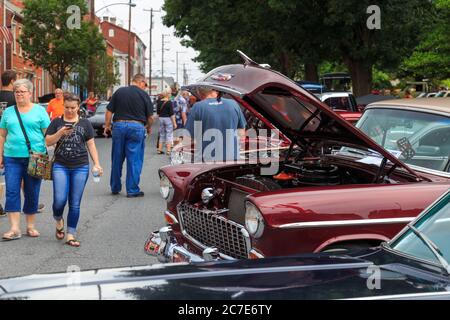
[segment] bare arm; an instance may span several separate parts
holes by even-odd
[[[177,127],[175,115],[174,115],[170,117],[172,121],[174,131]]]
[[[150,137],[151,133],[151,129],[154,121],[153,116],[149,116],[147,119],[147,125],[146,130],[147,128],[147,133]]]
[[[4,144],[6,140],[7,132],[7,130],[5,129],[0,129],[0,168],[3,169],[4,167],[3,159],[4,149]]]
[[[100,166],[98,152],[95,144],[95,140],[92,138],[86,142],[89,153],[94,164],[93,170],[96,169],[98,170],[100,175],[104,174],[103,173],[103,168]]]
[[[186,112],[182,112],[181,114],[182,120],[183,125],[185,125],[187,121],[187,117]]]
[[[62,128],[52,135],[47,135],[45,139],[46,145],[49,146],[55,145],[62,137],[69,135],[72,133],[73,129],[68,128],[66,127],[62,127]]]
[[[106,136],[111,133],[111,124],[113,113],[111,111],[107,110],[105,114],[105,122],[104,135]]]

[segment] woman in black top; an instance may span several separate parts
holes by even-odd
[[[69,207],[67,226],[67,233],[66,244],[76,247],[80,247],[80,242],[75,238],[76,230],[80,214],[80,204],[86,183],[89,176],[89,153],[94,163],[92,170],[93,174],[100,176],[103,174],[103,170],[99,163],[98,154],[94,140],[94,130],[90,122],[85,119],[80,119],[78,114],[80,101],[77,95],[70,94],[65,96],[64,101],[64,115],[53,120],[47,130],[46,135],[46,142],[47,146],[56,145],[55,150],[55,162],[53,168],[53,215],[56,222],[56,239],[61,240],[65,238],[63,213],[68,199]]]
[[[167,91],[163,92],[162,97],[157,104],[157,113],[159,117],[159,131],[158,154],[162,154],[163,144],[164,142],[166,145],[166,151],[167,155],[170,155],[172,145],[173,141],[173,131],[177,128],[175,116],[172,102],[170,99],[171,91]]]

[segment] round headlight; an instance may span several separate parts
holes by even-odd
[[[161,172],[160,175],[160,191],[161,195],[165,200],[170,201],[172,200],[174,189],[172,184],[168,178],[165,174]]]
[[[246,208],[245,221],[246,227],[248,231],[253,237],[258,238],[261,236],[264,230],[264,220],[260,212],[254,204],[250,202],[246,202]]]

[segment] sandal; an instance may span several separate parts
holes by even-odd
[[[161,155],[159,154],[163,154],[163,151],[158,150],[157,153],[157,154]]]
[[[21,236],[20,232],[19,232],[10,231],[4,234],[3,233],[2,239],[5,241],[10,241],[20,239],[22,235]]]
[[[63,240],[65,236],[64,225],[64,220],[62,220],[63,222],[63,227],[59,229],[56,226],[56,229],[55,236],[57,240]]]
[[[40,233],[34,228],[27,228],[27,236],[34,238],[41,236],[40,235]]]
[[[80,242],[78,240],[74,239],[71,239],[65,242],[67,243],[64,244],[74,247],[80,247]]]

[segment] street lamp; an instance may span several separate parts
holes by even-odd
[[[116,3],[105,6],[101,8],[96,11],[95,10],[95,14],[96,14],[104,9],[105,9],[111,6],[120,5],[129,5],[131,7],[136,7],[136,4],[135,3],[131,3],[131,0],[130,3]]]
[[[90,5],[90,11],[91,15],[90,19],[94,24],[95,16],[96,14],[101,11],[109,7],[119,5],[127,5],[129,6],[130,16],[129,24],[128,37],[129,38],[128,45],[128,85],[130,82],[130,71],[131,59],[130,54],[131,50],[130,45],[131,37],[130,32],[131,34],[131,9],[132,7],[136,7],[136,4],[131,2],[131,0],[127,3],[116,3],[110,4],[101,8],[94,12],[94,0],[91,0]],[[89,81],[88,88],[89,86],[89,91],[94,91],[94,87],[93,83],[94,73],[93,61],[90,61],[89,66]]]

